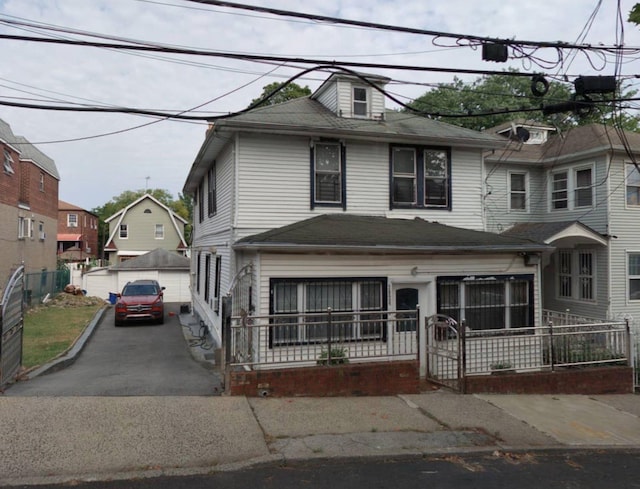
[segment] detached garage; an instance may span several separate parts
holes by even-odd
[[[191,303],[190,288],[190,260],[185,257],[163,249],[157,249],[142,255],[125,261],[111,267],[92,270],[84,274],[82,281],[82,288],[87,291],[87,295],[101,297],[107,299],[110,293],[120,292],[127,282],[140,279],[156,279],[164,288],[164,302]]]

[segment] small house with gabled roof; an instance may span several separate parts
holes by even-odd
[[[124,208],[120,210],[105,220],[109,227],[109,234],[104,249],[106,259],[112,264],[116,264],[160,248],[186,256],[188,248],[184,235],[186,220],[173,211],[150,194],[145,194]]]

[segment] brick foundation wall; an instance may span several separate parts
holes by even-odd
[[[629,367],[617,367],[563,369],[552,372],[540,372],[505,374],[481,376],[469,376],[466,380],[466,393],[535,394],[578,394],[591,395],[632,393],[634,389],[633,370]]]
[[[340,396],[376,396],[419,393],[419,369],[417,360],[407,362],[392,362],[356,364],[248,371],[240,370],[228,372],[226,376],[226,391],[231,395],[288,397],[297,396],[323,397]]]

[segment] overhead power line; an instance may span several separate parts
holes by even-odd
[[[408,27],[347,19],[336,17],[285,10],[218,0],[186,0],[191,2],[222,7],[252,11],[280,16],[284,16],[334,24],[341,24],[397,32],[425,35],[436,37],[458,39],[464,39],[481,43],[485,42],[496,43],[512,46],[523,46],[549,48],[580,49],[598,51],[617,51],[627,49],[637,51],[639,48],[625,48],[621,46],[611,46],[567,43],[558,41],[554,42],[532,41],[489,37],[466,34],[452,33]]]

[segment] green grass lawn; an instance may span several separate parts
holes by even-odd
[[[69,348],[90,322],[97,312],[105,304],[73,305],[68,304],[60,305],[55,305],[48,306],[39,306],[26,312],[24,320],[23,353],[23,367],[28,368],[43,364],[52,359]]]

